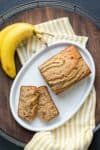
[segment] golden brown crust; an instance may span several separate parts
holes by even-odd
[[[19,117],[28,121],[32,121],[32,120],[36,115],[38,107],[38,100],[39,94],[37,88],[38,87],[32,86],[21,86],[20,91],[19,102],[18,109],[18,113]]]
[[[58,110],[51,97],[46,86],[42,86],[38,88],[38,90],[40,94],[39,100],[38,105],[39,103],[38,108],[38,115],[42,120],[47,121],[51,120],[56,117],[57,117],[59,113]]]
[[[81,80],[90,74],[90,72],[91,72],[89,68],[82,57],[79,52],[75,46],[68,46],[70,47],[66,48],[59,53],[54,56],[45,62],[41,65],[40,64],[39,69],[42,75],[47,82],[48,84],[55,93],[58,94],[64,91],[64,90],[72,85],[77,82]]]

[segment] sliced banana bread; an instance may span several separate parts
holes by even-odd
[[[40,86],[38,89],[39,93],[40,93],[38,105],[38,115],[42,120],[47,121],[51,120],[56,117],[57,117],[59,113],[58,110],[51,97],[46,86]]]
[[[36,115],[38,107],[38,101],[39,93],[37,89],[37,87],[33,86],[21,86],[20,91],[19,102],[18,109],[18,113],[19,117],[20,117],[28,121],[32,121]]]

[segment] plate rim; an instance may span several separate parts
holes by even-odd
[[[13,117],[18,124],[24,128],[30,131],[37,131],[35,132],[41,131],[45,131],[52,130],[59,127],[65,123],[66,122],[73,117],[80,108],[85,101],[91,91],[92,90],[95,79],[95,64],[93,58],[91,54],[87,48],[82,46],[79,42],[75,42],[70,40],[61,40],[57,41],[52,43],[53,44],[48,44],[48,47],[50,47],[60,44],[71,44],[76,46],[80,48],[88,57],[91,61],[93,69],[93,71],[92,69],[93,75],[92,80],[90,86],[91,84],[90,89],[89,87],[84,97],[84,100],[80,101],[79,105],[76,108],[67,119],[62,119],[64,120],[60,121],[60,123],[55,125],[55,124],[50,128],[49,126],[49,130],[47,127],[46,129],[42,128],[40,130],[37,128],[30,128],[23,125],[20,121],[21,120],[18,120],[19,117],[17,116],[18,118],[16,118],[16,112],[15,114],[13,110],[12,98],[13,94],[13,90],[15,86],[16,82],[17,81],[24,70],[35,58],[36,57],[42,53],[48,48],[46,47],[44,47],[39,50],[40,51],[35,54],[36,55],[30,56],[32,57],[28,60],[27,61],[22,67],[18,73],[12,84],[10,91],[9,100],[10,110]]]

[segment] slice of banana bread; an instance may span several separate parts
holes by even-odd
[[[28,121],[32,121],[32,120],[36,115],[38,107],[38,101],[39,93],[37,89],[37,87],[33,86],[21,86],[20,91],[19,102],[18,109],[18,113],[19,117]]]
[[[57,108],[54,103],[50,95],[46,86],[40,86],[38,89],[38,90],[40,94],[38,104],[38,115],[42,120],[47,121],[52,120],[52,119],[57,117],[59,113]]]
[[[64,90],[80,80],[81,80],[90,74],[91,72],[88,66],[85,62],[78,50],[75,46],[68,46],[70,47],[66,48],[59,53],[52,57],[46,61],[41,65],[40,64],[39,69],[42,75],[48,84],[55,93],[58,94],[64,91]]]

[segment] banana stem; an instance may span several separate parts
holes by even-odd
[[[38,34],[34,35],[45,45],[46,45],[46,48],[48,46],[47,42]]]
[[[36,30],[33,32],[34,36],[36,36],[45,46],[46,44],[46,48],[48,46],[47,42],[43,39],[41,35],[46,35],[54,37],[55,35],[51,33],[43,32],[41,32]]]
[[[45,35],[51,36],[54,37],[55,35],[51,33],[45,32],[36,31],[36,34]]]
[[[46,35],[54,37],[56,35],[49,33],[45,32],[42,32],[38,34]]]
[[[47,46],[45,47],[48,47],[48,43],[41,37],[37,38],[45,45]]]

